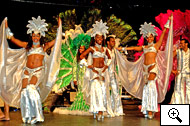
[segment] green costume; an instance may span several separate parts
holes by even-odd
[[[67,42],[66,43],[62,45],[62,49],[61,68],[59,72],[57,83],[60,89],[65,87],[74,82],[75,81],[77,81],[78,88],[76,96],[72,105],[68,108],[61,109],[62,112],[58,112],[61,113],[67,114],[72,114],[72,111],[77,114],[76,111],[87,112],[88,112],[89,108],[89,107],[86,103],[83,97],[82,88],[84,72],[85,72],[86,68],[85,66],[80,66],[79,63],[81,61],[77,62],[77,53],[80,47],[81,46],[85,46],[85,48],[86,50],[89,46],[91,38],[89,35],[81,34],[78,35],[78,36],[73,39],[73,40],[69,37]],[[65,110],[69,110],[71,112],[69,112]],[[63,112],[64,110],[65,112],[65,113]]]

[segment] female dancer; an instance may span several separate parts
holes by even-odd
[[[83,86],[84,76],[86,70],[86,66],[80,66],[80,60],[81,62],[80,56],[89,46],[90,42],[90,38],[92,38],[88,35],[80,34],[78,37],[79,42],[78,43],[74,42],[74,44],[77,48],[78,51],[76,56],[74,60],[73,71],[73,81],[75,85],[77,85],[78,88],[76,96],[73,103],[72,104],[68,109],[69,110],[71,110],[75,114],[80,113],[85,114],[89,109],[89,105],[87,105],[84,99],[82,91]],[[87,57],[87,55],[85,58],[86,61]]]
[[[125,74],[129,77],[124,77],[129,80],[128,84],[133,81],[134,85],[133,90],[131,85],[125,89],[128,91],[133,93],[131,94],[137,94],[137,97],[141,95],[142,92],[142,103],[141,113],[142,111],[144,115],[150,119],[154,118],[154,113],[158,111],[158,105],[157,107],[158,101],[156,100],[160,98],[158,98],[158,93],[163,92],[158,89],[157,90],[156,81],[160,81],[157,83],[161,85],[160,76],[158,73],[163,74],[162,71],[159,71],[160,69],[158,65],[158,61],[160,57],[161,56],[157,56],[159,52],[159,49],[161,45],[165,34],[168,27],[169,29],[169,25],[171,18],[170,16],[169,19],[165,26],[165,27],[159,39],[155,44],[154,41],[155,38],[153,38],[157,35],[156,31],[151,23],[147,24],[145,21],[144,25],[141,25],[140,32],[146,40],[148,43],[148,45],[135,47],[118,48],[118,50],[123,50],[123,51],[127,50],[131,50],[142,51],[144,52],[144,56],[143,54],[144,59],[140,58],[135,64],[138,64],[139,66],[134,68],[132,67],[125,71],[129,71],[132,70],[136,71],[136,74],[131,74],[128,76],[129,73]],[[143,91],[143,92],[140,91],[142,90],[138,90],[140,82],[143,81],[144,84]],[[141,70],[140,65],[143,65],[143,73],[141,74],[139,70]],[[163,61],[164,57],[162,57],[162,59],[163,65],[168,64]],[[135,76],[132,80],[133,75],[138,77],[140,77],[135,80]],[[164,93],[164,86],[163,85],[162,89]],[[137,75],[143,75],[143,78],[139,76]],[[123,71],[120,68],[119,72]],[[118,61],[122,62],[121,60]],[[168,71],[171,71],[171,67],[170,70]]]
[[[114,116],[113,112],[112,112],[110,99],[109,88],[109,83],[107,83],[107,82],[109,78],[107,75],[107,69],[109,65],[111,62],[111,58],[106,48],[102,46],[104,41],[104,37],[106,36],[108,26],[107,28],[105,25],[106,24],[102,22],[102,19],[100,22],[96,21],[96,24],[92,25],[94,26],[93,30],[91,37],[95,37],[94,38],[95,41],[91,40],[91,42],[90,46],[85,52],[81,54],[80,58],[84,60],[80,63],[83,64],[87,66],[88,67],[85,74],[84,79],[85,80],[83,90],[86,98],[86,102],[90,104],[90,108],[89,111],[93,113],[98,113],[97,121],[103,120],[104,117],[103,114],[104,111],[107,111],[110,116]],[[84,58],[87,56],[85,55],[89,55],[88,58],[88,62],[86,62]],[[105,64],[105,58],[108,57],[108,60]]]
[[[33,124],[37,122],[43,122],[44,120],[42,109],[41,99],[43,101],[51,90],[51,88],[55,81],[58,73],[59,65],[60,50],[61,38],[61,27],[59,27],[58,31],[58,35],[56,39],[41,46],[40,39],[42,36],[45,37],[45,31],[47,31],[47,24],[43,18],[43,21],[39,15],[38,18],[32,18],[27,26],[29,28],[27,32],[32,38],[32,42],[25,42],[15,38],[12,33],[8,27],[7,20],[4,21],[5,25],[5,29],[7,38],[8,39],[15,44],[23,49],[14,50],[7,48],[6,38],[0,42],[5,45],[0,46],[8,49],[3,52],[5,59],[1,63],[6,66],[1,68],[2,72],[5,68],[5,75],[1,74],[0,77],[4,77],[4,81],[1,86],[1,90],[3,89],[1,95],[6,103],[12,106],[19,107],[19,104],[21,109],[22,119],[24,123],[29,123]],[[45,54],[46,50],[56,45],[50,56]],[[59,18],[59,25],[61,26],[61,21]],[[52,65],[54,66],[52,69]],[[6,87],[8,88],[3,88]]]

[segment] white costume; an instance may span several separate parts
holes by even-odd
[[[176,78],[175,81],[175,86],[173,95],[171,101],[172,104],[190,104],[190,60],[189,62],[190,58],[190,52],[189,47],[186,53],[184,50],[180,49],[178,49],[176,50],[177,54],[177,59],[178,65],[177,69],[179,73]]]
[[[113,49],[111,50],[107,48],[108,51],[111,57],[111,62],[108,68],[108,70],[110,78],[111,95],[112,107],[112,109],[115,115],[117,116],[124,115],[123,110],[123,108],[120,95],[119,94],[119,86],[118,79],[116,71],[116,56],[115,51],[117,50]]]
[[[119,70],[119,77],[122,84],[127,91],[128,92],[132,95],[137,98],[142,99],[142,106],[141,111],[145,114],[147,114],[147,111],[151,111],[154,112],[158,111],[157,104],[158,103],[162,102],[165,98],[165,94],[166,94],[170,75],[172,67],[173,55],[172,57],[173,51],[173,21],[171,21],[171,23],[168,35],[167,43],[164,51],[160,51],[160,50],[157,52],[153,44],[151,47],[151,45],[147,48],[143,47],[143,52],[145,53],[135,62],[131,62],[129,61],[125,58],[117,51],[116,52],[116,57]],[[156,60],[156,62],[152,64],[146,65],[144,65],[144,55],[148,52],[152,52],[157,53]],[[152,25],[150,24],[145,23],[141,29],[141,33],[144,30],[143,38],[150,34],[149,28],[150,29],[154,29],[152,26],[148,27],[148,31],[144,26],[148,25]],[[152,72],[156,74],[156,76],[155,80],[148,80],[148,77],[150,72]],[[155,66],[149,73],[148,71],[148,67],[155,65]],[[154,36],[155,31],[151,32]]]
[[[100,111],[107,112],[112,118],[114,115],[114,114],[111,107],[111,101],[109,89],[109,77],[107,68],[106,70],[103,74],[102,72],[104,68],[104,67],[102,68],[94,68],[95,70],[99,72],[99,74],[96,73],[91,70],[92,69],[87,68],[85,73],[84,78],[83,91],[86,102],[86,103],[90,105],[90,107],[89,111],[95,113],[99,112]],[[98,33],[100,35],[104,35],[104,37],[106,37],[106,33],[108,33],[106,23],[103,23],[102,20],[99,23],[97,20],[95,24],[93,24],[93,28],[91,33],[91,37],[95,37]],[[104,58],[104,61],[106,60],[106,48],[103,47],[103,52],[98,51],[93,47],[89,47],[92,48],[94,52],[93,53],[89,53],[87,61],[85,64],[87,65],[85,66],[92,65],[93,61],[93,58]],[[100,51],[102,47],[103,46],[96,44],[95,46],[99,48]],[[110,61],[108,62],[103,62],[106,64],[104,65],[109,65],[111,59],[107,59]],[[104,80],[100,78],[104,77]],[[99,79],[96,78],[98,77]]]
[[[84,96],[86,99],[86,103],[91,105],[89,111],[93,113],[96,113],[100,111],[106,111],[109,115],[113,117],[114,115],[114,114],[111,107],[111,101],[109,89],[109,79],[108,70],[106,70],[103,74],[102,72],[104,68],[93,68],[99,72],[99,74],[96,73],[91,70],[92,69],[86,68],[86,71],[84,77],[84,81],[83,88]],[[105,53],[106,52],[106,48],[103,47],[104,51],[105,52],[102,52],[96,51],[97,50],[93,47],[89,47],[92,48],[94,51],[94,53],[92,54],[90,53],[88,57],[88,65],[92,64],[93,57],[94,58],[105,58],[107,57]],[[105,78],[105,80],[96,79],[96,77],[100,77],[101,79],[101,76]]]
[[[156,63],[151,64],[147,65],[143,64],[143,69],[144,69],[143,73],[144,81],[145,84],[143,90],[142,101],[142,105],[141,112],[143,112],[143,114],[147,114],[147,111],[158,112],[158,108],[157,97],[158,97],[156,85],[156,81],[158,73],[158,68]],[[153,45],[147,48],[146,49],[143,45],[143,50],[144,54],[151,52],[157,53],[157,51],[154,46],[154,43]],[[150,73],[154,73],[156,74],[156,78],[153,80],[148,80],[149,74]],[[150,66],[154,66],[154,68],[148,72],[149,67],[152,67]]]
[[[45,100],[52,88],[56,80],[56,76],[58,75],[60,64],[61,49],[62,31],[62,27],[60,24],[57,34],[56,41],[54,45],[54,49],[52,51],[50,55],[48,55],[44,52],[42,47],[36,48],[32,48],[27,52],[25,48],[17,49],[11,49],[8,47],[8,43],[6,38],[11,38],[9,32],[5,28],[5,20],[1,23],[0,34],[0,96],[5,102],[11,106],[17,107],[21,108],[22,119],[24,123],[35,123],[39,121],[42,122],[44,121],[44,117],[42,111],[42,106],[41,102]],[[47,29],[41,26],[47,26],[47,24],[43,22],[46,20],[41,20],[40,15],[37,19],[33,18],[33,20],[28,22],[32,24],[27,26],[31,31],[26,32],[31,34],[33,30],[34,33],[40,33],[40,35],[44,36],[44,32]],[[33,69],[26,67],[27,57],[32,54],[39,54],[44,56],[43,66],[38,67]],[[36,85],[28,84],[26,88],[22,89],[22,80],[27,77],[29,83],[32,76],[37,76],[37,81]],[[26,69],[30,75],[25,75],[24,72]],[[37,26],[35,27],[31,25]]]

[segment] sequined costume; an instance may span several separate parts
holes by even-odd
[[[84,81],[83,88],[84,96],[86,100],[87,104],[91,105],[89,111],[93,113],[96,113],[100,111],[106,112],[112,117],[114,117],[115,116],[112,110],[111,105],[111,101],[109,89],[109,79],[108,70],[107,70],[103,73],[102,74],[103,68],[93,68],[99,72],[99,74],[96,73],[91,70],[92,69],[87,68],[84,77]],[[91,53],[89,53],[88,59],[87,61],[88,65],[91,65],[93,60],[93,58],[100,58],[98,57],[106,58],[106,53],[105,55],[106,49],[107,48],[103,48],[104,50],[104,52],[95,51],[97,50],[93,47],[89,47],[92,48],[94,50],[93,54]],[[99,77],[101,78],[102,75],[105,79],[104,81],[96,78]]]
[[[33,69],[26,67],[24,69],[24,71],[28,71],[29,75],[27,75],[23,73],[22,79],[28,79],[28,84],[26,88],[22,89],[21,94],[21,99],[20,104],[22,119],[24,123],[31,123],[33,124],[37,122],[42,122],[44,121],[44,117],[43,114],[41,101],[40,96],[37,90],[38,85],[43,81],[44,77],[44,72],[45,74],[44,67],[45,66],[41,66]],[[27,52],[27,56],[35,54],[43,55],[44,57],[45,53],[42,47],[38,47],[40,48],[32,48]],[[37,81],[35,85],[34,84],[30,84],[30,81],[32,77],[33,76],[37,77]]]
[[[158,112],[158,108],[157,97],[158,97],[156,85],[156,81],[158,73],[158,68],[156,64],[157,63],[153,63],[148,65],[143,64],[143,72],[144,82],[145,84],[143,90],[142,100],[142,104],[141,113],[142,111],[144,115],[145,113],[146,115],[147,111]],[[144,54],[151,52],[156,53],[157,53],[157,51],[154,46],[154,43],[153,45],[148,47],[149,48],[145,48],[143,45],[143,50]],[[148,80],[149,75],[150,73],[154,73],[156,74],[156,78],[153,80]],[[153,66],[155,67],[148,72],[148,69],[152,66]]]
[[[117,116],[124,115],[123,110],[123,108],[120,95],[119,92],[119,88],[118,77],[116,71],[116,67],[117,63],[116,60],[116,56],[115,51],[117,50],[113,49],[111,50],[107,48],[108,51],[111,57],[111,62],[108,68],[110,79],[111,94],[112,108],[113,111],[116,117]]]
[[[173,93],[171,101],[171,104],[190,104],[190,74],[190,52],[189,47],[187,51],[188,52],[183,51],[182,49],[178,49],[176,50],[177,54],[177,62],[178,64],[177,69],[179,73],[176,78],[175,81],[174,93]]]
[[[0,89],[0,95],[3,100],[9,105],[14,107],[21,108],[22,119],[24,123],[35,123],[39,121],[42,122],[44,121],[44,117],[42,111],[42,106],[41,102],[45,100],[52,88],[56,80],[56,77],[59,71],[60,63],[61,50],[62,30],[61,24],[59,28],[58,28],[56,40],[54,45],[54,49],[52,51],[50,55],[49,55],[44,52],[42,47],[36,48],[31,48],[28,52],[25,48],[17,49],[13,49],[9,48],[8,43],[6,38],[7,34],[5,28],[5,20],[1,23],[0,34]],[[33,69],[27,67],[26,64],[27,60],[27,56],[32,54],[37,54],[44,55],[43,66],[38,67]],[[36,85],[28,83],[27,87],[22,89],[22,80],[27,77],[29,82],[32,76],[36,76],[38,80],[37,81]],[[27,75],[23,73],[26,69],[29,74]]]
[[[170,73],[171,73],[173,57],[172,55],[173,53],[173,25],[173,21],[171,21],[171,23],[168,35],[167,42],[164,52],[159,50],[158,53],[155,48],[152,46],[148,48],[144,48],[143,51],[144,53],[137,61],[133,62],[128,61],[128,60],[121,55],[117,50],[116,53],[116,57],[119,70],[118,69],[119,75],[119,77],[122,84],[126,90],[128,92],[132,95],[137,98],[142,99],[142,106],[141,110],[144,114],[148,114],[145,112],[150,111],[154,112],[158,111],[157,107],[157,103],[161,102],[165,99],[165,95],[167,91]],[[152,52],[157,53],[156,59],[156,62],[152,64],[146,65],[144,63],[144,55],[148,52]],[[148,77],[150,72],[148,72],[148,67],[155,65],[154,68],[150,71],[156,74],[156,78],[153,80],[148,80]],[[149,31],[145,33],[149,34]]]

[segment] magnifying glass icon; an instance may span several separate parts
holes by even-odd
[[[175,108],[173,108],[169,110],[168,114],[170,118],[175,119],[177,119],[181,124],[182,120],[178,117],[179,115],[179,113],[177,109]]]

